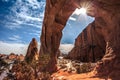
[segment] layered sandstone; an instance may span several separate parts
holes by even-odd
[[[45,54],[47,53],[51,55],[51,59],[49,62],[50,65],[48,66],[48,70],[50,70],[50,72],[54,72],[57,68],[55,68],[56,66],[57,60],[56,62],[58,47],[59,49],[60,42],[62,35],[62,31],[69,17],[75,9],[75,8],[82,7],[82,5],[81,4],[89,2],[87,5],[92,5],[89,7],[88,14],[88,15],[96,17],[95,18],[95,26],[98,27],[97,29],[103,37],[104,40],[106,44],[106,50],[105,55],[102,59],[101,62],[99,62],[95,69],[96,72],[98,76],[103,75],[105,75],[113,79],[119,80],[118,79],[120,78],[118,74],[120,74],[120,51],[119,53],[120,47],[120,43],[119,45],[120,37],[120,9],[119,11],[120,5],[120,0],[46,0],[46,4],[45,15],[43,23],[41,39],[41,47],[40,54]]]
[[[90,24],[82,31],[82,34],[81,32],[75,41],[75,44],[73,45],[75,45],[73,49],[69,52],[68,57],[68,58],[72,59],[76,59],[81,61],[84,62],[95,62],[101,59],[102,59],[103,55],[104,57],[105,51],[105,42],[103,36],[99,33],[101,33],[98,29],[100,28],[95,26],[95,22],[94,22]]]
[[[38,45],[37,42],[35,38],[33,38],[28,47],[27,52],[25,57],[25,61],[28,63],[30,63],[34,60],[36,60],[36,56],[38,55],[38,47],[37,49]]]

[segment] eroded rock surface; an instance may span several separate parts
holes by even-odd
[[[75,47],[69,52],[68,57],[68,58],[72,59],[76,59],[81,61],[84,62],[95,62],[101,59],[102,59],[103,55],[104,57],[105,51],[105,44],[106,46],[103,36],[99,33],[102,33],[98,30],[99,28],[95,26],[95,22],[94,22],[90,24],[83,30],[83,32],[79,34],[79,35],[75,41],[75,45],[74,43]]]
[[[119,32],[120,28],[120,10],[118,10],[120,7],[120,2],[119,0],[113,1],[115,0],[107,0],[101,1],[103,0],[99,0],[94,3],[96,8],[95,9],[96,13],[95,14],[95,25],[101,29],[98,29],[102,31],[101,33],[104,37],[106,44],[106,50],[105,55],[102,59],[101,62],[98,63],[98,66],[96,66],[96,70],[98,74],[98,75],[105,76],[105,75],[114,80],[116,80],[120,79],[120,77],[117,75],[120,74],[120,51],[119,53],[120,47],[120,43],[119,45],[120,37],[120,30]]]
[[[25,57],[25,61],[28,63],[30,63],[34,60],[37,59],[38,55],[38,47],[37,49],[38,45],[37,42],[35,38],[33,38],[28,47],[27,52]]]

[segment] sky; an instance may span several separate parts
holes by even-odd
[[[44,16],[45,6],[46,0],[0,0],[0,53],[8,53],[12,52],[21,53],[25,53],[26,50],[28,45],[33,37],[36,38],[40,45],[40,37],[42,28],[42,24]],[[74,44],[74,41],[83,29],[90,23],[95,19],[91,17],[86,15],[80,15],[73,13],[69,18],[65,27],[63,31],[63,36],[61,40],[61,44]]]

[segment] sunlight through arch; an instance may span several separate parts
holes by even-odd
[[[80,8],[76,8],[76,9],[73,13],[69,18],[65,27],[62,32],[63,32],[63,36],[61,42],[63,45],[65,41],[66,42],[68,43],[66,44],[74,44],[75,40],[80,33],[87,27],[87,25],[94,21],[94,17],[88,16],[87,13],[88,8],[82,7]]]
[[[75,40],[78,36],[88,25],[89,24],[93,22],[94,21],[94,17],[88,16],[88,14],[91,10],[93,5],[92,1],[82,1],[84,2],[80,2],[80,4],[76,4],[77,7],[79,7],[75,9],[75,10],[69,18],[67,22],[65,27],[62,32],[63,34],[63,38],[62,36],[61,43],[64,44],[62,43],[67,42],[67,44],[74,44]]]
[[[83,7],[79,9],[78,8],[75,10],[73,14],[80,15],[81,14],[85,15],[87,11],[86,8]]]

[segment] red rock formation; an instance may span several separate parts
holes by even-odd
[[[17,59],[17,55],[13,54],[15,53],[10,53],[10,56],[9,54],[8,59],[13,60]]]
[[[87,1],[91,2],[91,6],[89,11],[88,14],[95,17],[95,26],[100,28],[97,29],[100,30],[101,33],[99,33],[103,36],[106,43],[106,50],[105,55],[102,60],[98,65],[95,70],[95,72],[96,70],[98,75],[105,75],[117,80],[120,78],[118,75],[119,73],[120,75],[120,51],[119,53],[120,47],[120,43],[119,45],[120,37],[120,9],[119,11],[120,5],[120,0],[46,0],[46,5],[45,14],[42,31],[41,40],[41,47],[40,54],[45,53],[43,54],[47,53],[51,55],[51,59],[49,63],[49,64],[52,63],[52,65],[49,65],[48,71],[49,69],[51,72],[55,71],[56,60],[58,48],[59,48],[60,40],[62,36],[62,30],[64,27],[68,18],[72,13],[75,9],[75,8],[80,7],[78,4],[83,3],[80,1],[85,1],[87,4]]]
[[[55,0],[46,0],[45,16],[44,18],[42,32],[41,39],[41,43],[40,54],[47,54],[47,53],[51,55],[50,58],[51,56],[51,58],[48,64],[48,68],[47,71],[52,72],[56,71],[57,67],[56,66],[57,60],[56,60],[57,58],[58,53],[57,55],[58,52],[59,54],[58,50],[60,43],[60,42],[62,35],[62,31],[64,27],[66,24],[67,20],[72,13],[75,9],[76,5],[72,3],[78,0],[70,0],[72,1],[66,0],[59,0],[61,1]]]
[[[119,73],[120,75],[120,51],[119,53],[120,47],[120,43],[119,45],[120,37],[120,10],[118,10],[120,7],[120,2],[119,0],[113,1],[115,0],[107,0],[101,1],[103,0],[99,0],[94,2],[94,6],[96,7],[95,10],[96,11],[95,14],[95,25],[98,27],[100,27],[101,33],[103,35],[106,42],[106,50],[105,55],[101,61],[96,68],[97,74],[100,75],[105,76],[105,75],[113,79],[114,80],[119,80],[120,78],[118,75]]]
[[[98,29],[100,28],[95,26],[95,22],[92,22],[94,23],[89,24],[77,38],[75,41],[75,46],[71,51],[70,53],[69,51],[68,58],[72,59],[76,59],[81,61],[84,62],[95,62],[99,60],[104,56],[105,52],[105,42],[103,36],[99,33],[101,33]]]
[[[25,57],[25,61],[28,63],[32,62],[33,59],[35,59],[35,56],[38,55],[38,47],[37,49],[38,45],[37,42],[35,38],[33,38],[28,47],[27,52]]]
[[[21,53],[18,57],[18,60],[23,61],[24,59],[24,57]]]

